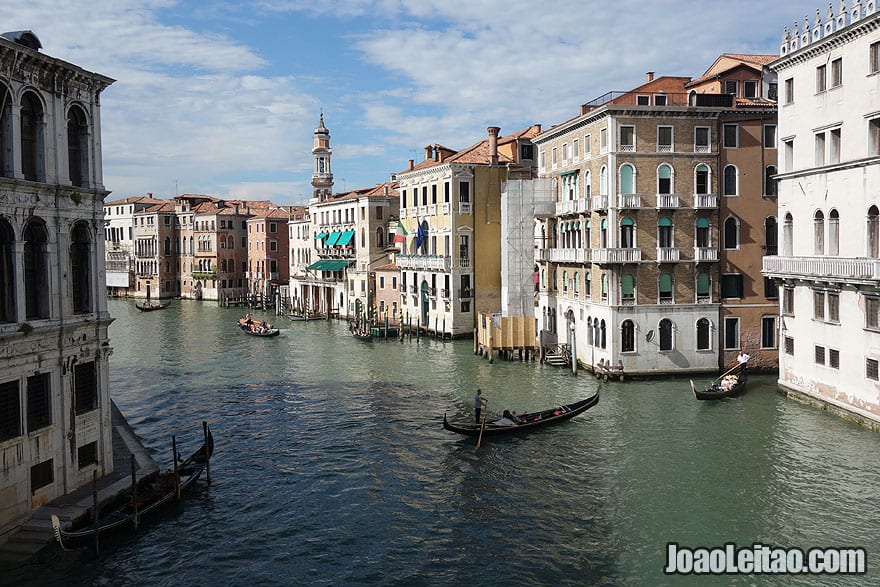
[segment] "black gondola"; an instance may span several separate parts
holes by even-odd
[[[170,302],[162,303],[154,303],[146,302],[141,305],[135,304],[135,307],[139,310],[143,312],[147,312],[165,309],[168,307]]]
[[[598,391],[595,395],[577,402],[537,412],[524,414],[517,417],[517,423],[506,423],[486,422],[482,431],[482,435],[496,435],[529,430],[546,426],[570,419],[582,413],[597,404],[599,400]],[[449,422],[444,413],[443,426],[446,430],[470,436],[479,436],[481,432],[481,424],[473,422]]]
[[[714,381],[711,386],[703,390],[698,390],[692,380],[690,381],[693,394],[699,400],[710,400],[727,398],[736,396],[743,392],[745,388],[747,379],[747,369],[745,363],[736,368],[736,372],[728,372],[723,375]]]
[[[214,441],[210,428],[205,425],[206,439],[198,449],[174,468],[164,472],[156,472],[139,482],[137,493],[132,491],[126,503],[100,516],[97,531],[99,537],[114,530],[129,527],[136,528],[141,519],[177,499],[178,495],[193,486],[207,466],[214,450]],[[92,522],[78,530],[62,530],[59,518],[52,514],[51,519],[56,540],[65,549],[72,547],[94,544],[96,530]]]
[[[373,341],[373,336],[370,332],[366,331],[358,330],[353,330],[352,335],[359,340],[364,341]]]
[[[246,319],[239,319],[237,323],[240,329],[247,334],[254,336],[265,337],[272,337],[280,334],[280,330],[269,324],[262,328],[257,322],[250,322]]]

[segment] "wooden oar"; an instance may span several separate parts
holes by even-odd
[[[481,440],[485,426],[486,418],[487,414],[485,410],[488,402],[484,403],[482,420],[480,430],[476,447],[478,449],[481,444]]]
[[[732,372],[736,369],[741,367],[743,363],[739,363],[718,377],[719,380],[725,376],[726,375]]]

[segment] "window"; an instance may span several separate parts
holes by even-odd
[[[711,131],[710,127],[694,127],[694,152],[701,153],[708,153],[711,149],[710,141]]]
[[[277,241],[273,240],[269,240],[269,251],[272,252],[276,252],[278,249],[278,245]]]
[[[880,330],[880,298],[865,296],[865,328],[873,330]]]
[[[470,203],[470,186],[469,182],[463,182],[465,181],[459,183],[459,202],[464,203]]]
[[[840,319],[840,301],[838,292],[827,292],[828,314],[828,320],[831,322],[835,322],[839,323]]]
[[[724,124],[723,129],[723,144],[724,148],[738,148],[738,124]]]
[[[16,296],[14,260],[15,256],[15,236],[11,225],[4,219],[0,218],[0,323],[7,322],[14,322],[16,318]]]
[[[794,99],[794,93],[795,89],[794,84],[794,78],[789,78],[784,81],[785,100],[784,104],[789,104],[793,103]]]
[[[24,179],[30,181],[44,181],[44,159],[43,150],[44,146],[43,131],[45,125],[43,108],[40,101],[33,92],[26,92],[22,99],[20,115],[21,133],[20,141],[21,147],[21,163]]]
[[[793,170],[793,159],[794,139],[791,139],[783,141],[784,153],[784,158],[785,170],[789,172]]]
[[[724,89],[723,94],[729,94],[738,95],[738,84],[737,80],[724,80]]]
[[[880,212],[876,206],[872,205],[868,211],[866,229],[867,227],[867,255],[871,258],[878,258],[878,243],[880,243]]]
[[[88,467],[86,466],[97,464],[98,460],[97,455],[97,441],[94,441],[78,448],[78,456],[77,461],[79,470]]]
[[[95,366],[94,362],[77,364],[74,369],[74,388],[75,414],[80,415],[98,408],[98,399],[97,380]]]
[[[88,129],[84,113],[79,107],[73,106],[68,113],[67,128],[68,168],[71,185],[82,187],[86,185],[86,179],[88,175]]]
[[[21,410],[19,394],[19,382],[17,380],[0,383],[0,442],[22,435],[21,426]]]
[[[768,349],[772,349],[777,347],[777,326],[776,328],[777,320],[775,316],[763,316],[761,320],[761,348]]]
[[[817,320],[825,320],[825,291],[815,290],[814,289],[813,294],[814,309],[813,318]]]
[[[575,161],[579,160],[580,156],[580,144],[579,139],[574,139],[572,143],[572,155]]]
[[[776,141],[776,132],[777,128],[776,125],[763,125],[763,147],[766,149],[773,149],[777,148]]]
[[[630,320],[625,320],[622,325],[621,330],[621,352],[635,352],[635,324]]]
[[[758,95],[758,80],[748,80],[743,82],[743,97],[748,98],[756,98]]]
[[[602,128],[604,129],[600,129],[600,140],[599,138],[600,146],[600,153],[606,153],[608,149],[607,138],[607,128]]]
[[[642,106],[649,106],[650,104],[650,96],[646,95],[638,95],[637,98],[637,105]]]
[[[658,174],[657,193],[660,195],[670,195],[673,193],[672,184],[672,167],[666,164],[663,164],[658,167]]]
[[[557,158],[557,149],[558,148],[554,147],[551,150],[551,163],[553,168],[554,168],[558,165]]]
[[[697,322],[696,326],[697,334],[697,350],[711,350],[710,327],[710,323],[708,319],[704,318],[700,318]]]
[[[828,164],[836,164],[840,162],[841,148],[841,128],[837,128],[829,131],[829,137]]]
[[[876,359],[866,358],[866,378],[876,381],[878,380],[878,362]]]
[[[764,286],[764,297],[769,300],[770,299],[778,299],[779,295],[778,287],[775,282],[773,278],[767,277],[766,276],[763,278]]]
[[[817,210],[814,215],[814,254],[819,255],[824,255],[824,215],[821,210]]]
[[[826,91],[827,86],[827,76],[826,65],[822,64],[816,68],[816,91],[817,93]]]
[[[725,219],[724,228],[724,249],[739,249],[739,220],[733,217]]]
[[[24,273],[26,304],[26,319],[40,319],[49,317],[48,256],[47,250],[48,242],[48,233],[44,223],[37,219],[33,219],[28,222],[24,232]]]
[[[633,166],[629,164],[623,164],[620,168],[620,172],[619,185],[620,183],[619,193],[625,195],[632,195],[636,193],[635,186],[635,170]]]
[[[738,299],[743,297],[743,278],[742,274],[725,274],[722,276],[721,291],[721,297],[730,299],[731,298]]]
[[[534,146],[531,144],[522,144],[520,147],[520,156],[521,160],[529,160],[533,159],[533,154]]]
[[[620,152],[631,152],[635,151],[635,126],[624,125],[620,127]]]
[[[777,181],[775,178],[777,171],[776,166],[770,165],[765,168],[764,181],[764,195],[770,197],[777,197]]]
[[[768,82],[768,89],[767,98],[774,101],[778,100],[778,86],[777,82]]]
[[[869,127],[868,148],[868,156],[875,156],[880,155],[880,117],[868,120]]]
[[[786,336],[784,339],[784,343],[785,353],[792,356],[794,355],[794,338]]]
[[[658,278],[658,293],[659,303],[664,304],[669,304],[673,303],[674,296],[673,283],[674,282],[672,274],[667,272],[662,272]]]
[[[828,348],[828,366],[835,369],[839,370],[840,366],[840,353],[838,349],[832,349]]]
[[[704,164],[699,164],[695,170],[695,193],[698,195],[707,195],[709,192],[709,170],[708,166]]]
[[[568,161],[569,159],[569,147],[568,143],[563,143],[562,146],[562,162],[564,163]]]
[[[740,349],[740,322],[738,317],[724,317],[724,333],[725,349]]]
[[[814,348],[814,360],[815,364],[821,365],[825,365],[825,346],[815,345]]]
[[[659,323],[659,343],[660,351],[671,351],[674,347],[673,325],[671,320],[664,318]]]
[[[657,126],[657,152],[673,152],[673,126]]]
[[[869,73],[876,73],[880,72],[880,40],[871,44],[869,48]]]
[[[831,62],[831,88],[842,86],[842,58],[837,58]]]
[[[53,483],[54,481],[54,469],[53,458],[36,465],[32,466],[30,470],[31,493],[33,494],[38,490]]]
[[[666,106],[667,104],[667,96],[664,94],[655,94],[654,97],[654,102],[655,106]]]
[[[836,209],[832,209],[829,214],[828,229],[828,255],[835,256],[839,254],[839,214]]]
[[[40,373],[27,378],[27,432],[33,432],[52,424],[52,412],[50,382],[50,377],[49,373]]]
[[[738,195],[738,169],[733,165],[726,165],[723,171],[723,196],[734,196]]]
[[[695,226],[695,232],[696,230],[695,239],[696,247],[701,248],[711,247],[711,240],[710,223],[708,219],[704,217],[696,219]]]
[[[699,272],[696,277],[696,297],[698,302],[707,302],[711,301],[711,280],[709,274],[705,272]]]
[[[776,218],[771,216],[764,221],[765,243],[764,248],[766,256],[773,256],[777,255],[778,230]]]
[[[635,224],[632,218],[624,217],[620,223],[620,248],[635,248]]]
[[[790,287],[785,287],[783,290],[783,302],[782,313],[785,315],[794,316],[794,288]]]
[[[667,217],[661,217],[658,221],[658,246],[661,248],[671,248],[674,246],[673,241],[673,224],[671,219]]]

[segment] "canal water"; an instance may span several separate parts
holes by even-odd
[[[198,302],[176,301],[165,311],[140,314],[131,301],[111,300],[111,394],[162,468],[169,466],[173,433],[184,454],[200,440],[201,420],[208,420],[217,442],[211,484],[140,528],[136,535],[124,534],[105,541],[101,558],[52,548],[38,560],[1,578],[7,584],[124,585],[292,585],[543,585],[776,584],[787,585],[880,584],[880,473],[876,464],[880,435],[779,395],[771,376],[752,376],[744,397],[712,403],[694,401],[687,379],[600,384],[590,376],[538,364],[489,360],[474,355],[471,342],[424,340],[362,342],[350,336],[344,322],[279,322],[279,338],[248,337],[234,325],[242,311]],[[868,577],[670,577],[663,574],[668,541],[692,547],[761,544],[799,548],[854,546],[867,548]],[[599,405],[569,422],[524,436],[485,440],[482,445],[442,430],[442,414],[472,418],[472,396],[480,386],[492,412],[537,410],[602,392]]]

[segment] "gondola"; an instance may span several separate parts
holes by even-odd
[[[573,403],[537,412],[524,414],[517,417],[518,423],[502,423],[486,421],[482,432],[482,436],[497,435],[536,429],[570,419],[584,412],[598,403],[599,399],[598,391],[595,395]],[[444,429],[469,436],[480,436],[481,424],[473,422],[449,422],[444,413],[443,425]]]
[[[258,331],[259,324],[255,322],[249,324],[247,319],[239,319],[237,324],[242,331],[249,335],[261,337],[272,337],[280,334],[280,329],[267,324],[268,328],[262,331]],[[255,328],[251,330],[251,325],[255,326]]]
[[[747,369],[745,363],[735,368],[735,372],[729,371],[714,381],[711,386],[703,390],[698,390],[692,379],[690,382],[693,394],[699,400],[710,400],[734,397],[742,393],[745,389],[747,378]]]
[[[366,331],[358,330],[354,330],[350,333],[357,339],[363,341],[368,342],[373,340],[373,336],[370,332]]]
[[[147,312],[165,309],[168,307],[170,302],[162,303],[154,303],[146,302],[141,305],[135,304],[135,307],[142,312]]]
[[[131,527],[136,528],[141,520],[167,504],[177,499],[179,495],[192,487],[206,468],[214,450],[214,440],[209,427],[205,425],[205,439],[202,445],[186,459],[178,463],[176,467],[164,472],[155,472],[138,483],[136,492],[132,490],[124,504],[106,513],[100,514],[97,529],[98,537],[114,530]],[[55,537],[63,549],[94,544],[96,530],[91,520],[79,530],[63,530],[58,516],[52,515],[51,520]]]

